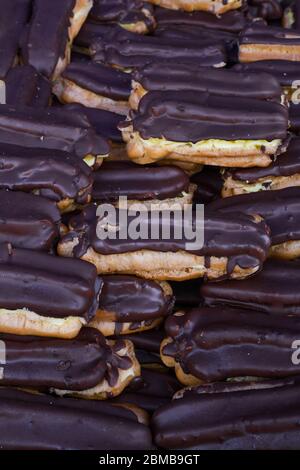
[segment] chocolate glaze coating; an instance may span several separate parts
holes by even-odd
[[[225,47],[223,43],[209,38],[205,40],[199,46],[199,41],[191,39],[187,40],[146,36],[117,30],[106,37],[95,40],[91,43],[90,51],[95,61],[118,66],[122,68],[129,68],[142,67],[148,63],[155,61],[160,63],[166,60],[174,63],[183,62],[181,63],[199,62],[203,66],[214,66],[226,63],[226,58]]]
[[[300,44],[300,34],[294,33],[292,35],[290,30],[285,28],[266,26],[259,23],[252,23],[254,24],[246,28],[241,32],[240,37],[240,44],[256,44],[283,45],[287,45],[291,46]]]
[[[73,199],[76,203],[81,204],[87,203],[92,190],[92,186],[93,180],[90,168],[82,161],[73,155],[59,150],[20,147],[14,145],[0,144],[0,188],[12,190],[17,190],[25,192],[37,191],[40,195],[57,202],[67,198]]]
[[[125,73],[106,66],[102,64],[92,62],[88,63],[75,62],[69,65],[62,74],[62,77],[91,92],[118,101],[126,101],[129,97],[131,89],[131,79],[130,74]]]
[[[32,148],[48,148],[62,150],[73,153],[81,158],[89,154],[96,155],[104,155],[108,154],[109,150],[108,144],[103,138],[96,134],[89,122],[82,114],[76,113],[70,113],[60,108],[52,108],[42,109],[27,107],[23,107],[17,109],[3,104],[0,108],[0,142],[10,144],[14,144]]]
[[[260,265],[265,259],[270,245],[269,230],[264,222],[255,223],[252,217],[244,214],[237,214],[227,215],[205,213],[204,228],[204,247],[198,248],[186,245],[192,241],[187,239],[184,232],[180,239],[174,237],[174,222],[177,227],[180,222],[175,220],[172,213],[170,217],[171,225],[169,239],[162,239],[161,218],[158,214],[152,214],[151,219],[148,213],[143,214],[143,224],[147,224],[148,230],[151,223],[151,230],[155,226],[160,226],[159,239],[143,238],[136,240],[129,239],[109,238],[102,240],[97,237],[97,225],[99,221],[96,217],[96,206],[89,206],[84,209],[80,215],[74,217],[70,222],[71,231],[63,238],[62,242],[71,240],[75,237],[80,242],[74,247],[73,256],[79,257],[84,255],[88,247],[92,247],[97,252],[105,255],[132,252],[145,249],[156,251],[173,252],[183,250],[202,256],[228,257],[227,270],[230,274],[236,263],[243,268],[252,268]],[[186,224],[192,224],[194,234],[197,225],[194,217],[193,221],[185,220]],[[129,225],[135,217],[128,216]],[[117,211],[117,223],[121,212]]]
[[[286,261],[273,259],[269,259],[264,263],[263,270],[254,276],[244,280],[241,284],[237,281],[224,281],[217,283],[208,283],[204,284],[200,287],[200,291],[206,305],[213,306],[220,305],[238,307],[274,314],[287,314],[300,315],[300,296],[299,292],[300,268],[300,264],[299,260]]]
[[[0,77],[2,80],[13,65],[18,52],[20,38],[30,15],[31,5],[31,0],[2,0],[1,3],[0,30]]]
[[[262,191],[234,196],[217,200],[208,205],[208,210],[220,212],[228,214],[238,212],[242,212],[248,214],[257,214],[262,216],[271,230],[271,240],[273,245],[283,243],[292,240],[300,240],[300,188],[296,187],[290,187],[284,189],[266,192]]]
[[[70,20],[73,15],[72,13],[76,3],[76,0],[51,0],[51,2],[46,2],[43,0],[35,0],[33,4],[33,11],[30,22],[26,29],[26,33],[23,36],[21,44],[23,63],[32,65],[41,73],[50,79],[54,72],[59,59],[65,58],[65,51],[69,38],[68,29],[70,25]]]
[[[7,191],[0,189],[0,198],[1,202],[0,209],[0,243],[8,242],[18,248],[25,248],[35,250],[43,250],[48,251],[53,248],[55,243],[59,237],[60,214],[55,204],[47,199],[37,196],[20,192]]]
[[[175,305],[175,311],[179,309],[185,309],[188,307],[190,308],[198,306],[201,303],[202,299],[200,295],[200,287],[202,280],[200,279],[194,279],[180,282],[170,282],[176,300]]]
[[[149,199],[159,199],[174,198],[187,191],[189,186],[189,179],[186,173],[180,168],[173,166],[164,166],[160,167],[150,166],[142,166],[129,162],[111,162],[107,161],[102,165],[100,171],[94,172],[93,199],[102,202],[112,202],[117,201],[120,196],[126,196],[130,199],[143,201]]]
[[[246,20],[244,14],[239,10],[233,10],[221,15],[215,15],[209,12],[199,11],[195,11],[191,13],[179,10],[171,10],[164,8],[157,8],[155,10],[155,16],[158,26],[158,27],[168,25],[179,25],[198,26],[217,31],[225,31],[233,33],[239,33],[246,25]]]
[[[280,86],[276,79],[270,75],[263,73],[259,73],[256,75],[249,73],[237,73],[231,70],[225,69],[216,70],[211,68],[199,67],[198,64],[180,64],[174,65],[154,63],[149,64],[142,68],[135,71],[133,75],[134,80],[142,85],[145,90],[152,91],[165,91],[192,90],[196,92],[204,92],[226,96],[232,96],[248,98],[280,100],[282,91]]]
[[[294,380],[289,384],[276,381],[267,388],[262,388],[259,384],[257,389],[240,386],[241,390],[233,391],[224,391],[194,394],[175,400],[156,411],[152,420],[152,427],[155,442],[158,446],[169,449],[184,449],[255,450],[299,449],[300,429],[299,419],[300,409],[299,395],[300,391],[299,381]]]
[[[115,23],[127,25],[131,25],[142,21],[150,30],[154,25],[154,19],[149,16],[154,14],[154,9],[152,5],[141,0],[94,0],[94,5],[89,16],[92,20],[107,23]]]
[[[299,80],[300,74],[300,62],[281,60],[264,60],[262,61],[253,62],[249,63],[237,64],[232,67],[235,71],[239,72],[250,73],[266,73],[271,75],[278,80],[281,86],[285,86],[290,87],[294,81]]]
[[[296,137],[293,137],[290,142],[286,152],[278,156],[272,164],[265,168],[260,168],[256,167],[247,169],[237,169],[227,170],[225,174],[226,177],[231,176],[236,180],[252,183],[261,178],[272,177],[288,177],[300,173],[300,138]]]
[[[20,106],[45,107],[49,105],[51,94],[51,86],[49,81],[35,70],[33,67],[24,65],[25,66],[18,66],[10,69],[5,79],[6,87],[6,104],[16,107]]]
[[[88,49],[91,45],[93,41],[99,38],[103,38],[104,39],[110,37],[108,36],[117,31],[121,32],[125,30],[122,28],[115,24],[103,24],[97,23],[87,20],[82,27],[78,35],[75,39],[74,44],[82,48]]]
[[[269,140],[285,138],[287,133],[288,117],[288,112],[286,108],[278,103],[247,98],[211,95],[207,93],[196,93],[188,90],[178,96],[177,92],[173,91],[155,92],[149,92],[141,99],[138,111],[132,114],[132,122],[134,130],[139,132],[144,139],[155,138],[164,138],[168,140],[179,142],[190,142],[195,143],[202,140],[213,139],[234,140],[243,139],[247,140],[264,139]]]
[[[290,104],[289,111],[290,126],[290,130],[296,134],[299,135],[300,129],[300,109],[299,104],[295,104],[291,102]]]
[[[163,329],[154,329],[146,331],[142,331],[137,334],[128,334],[122,335],[122,339],[127,339],[133,342],[136,349],[137,355],[141,352],[144,353],[149,352],[149,353],[159,354],[161,342],[165,336]],[[148,356],[145,354],[146,358]]]
[[[103,287],[99,299],[99,309],[109,312],[113,312],[116,316],[118,322],[137,322],[154,319],[167,316],[171,313],[174,305],[174,298],[165,294],[161,286],[157,282],[142,279],[134,276],[118,275],[108,275],[102,277]]]
[[[148,427],[137,422],[136,416],[129,410],[100,401],[80,400],[68,398],[60,398],[44,395],[34,395],[23,391],[6,388],[0,388],[0,426],[1,436],[0,445],[3,450],[105,450],[126,450],[137,449],[144,450],[153,448],[150,431]]]
[[[219,168],[211,166],[206,165],[201,171],[191,176],[191,182],[197,185],[194,198],[195,202],[204,204],[210,202],[216,198],[220,197],[223,184],[222,177]]]
[[[186,374],[191,374],[200,380],[206,382],[220,381],[235,377],[249,377],[276,378],[299,374],[300,366],[292,363],[291,356],[293,351],[291,347],[292,343],[299,338],[300,328],[300,322],[299,318],[280,315],[271,317],[264,313],[237,309],[204,307],[191,310],[182,316],[170,316],[166,321],[165,325],[166,335],[174,340],[162,348],[162,355],[173,357]]]
[[[91,328],[86,328],[74,339],[70,340],[51,338],[45,338],[0,334],[0,341],[5,343],[5,355],[6,361],[3,367],[3,376],[0,380],[0,385],[40,389],[47,389],[53,387],[58,389],[80,391],[94,387],[106,379],[111,387],[117,383],[119,373],[117,369],[128,369],[131,365],[131,360],[127,357],[120,357],[115,352],[125,346],[122,340],[114,346],[107,345],[105,339],[101,333]]]
[[[83,317],[88,321],[93,318],[98,306],[98,297],[102,287],[102,281],[97,276],[95,267],[89,263],[78,260],[62,258],[30,250],[14,248],[6,244],[0,244],[0,304],[1,308],[12,310],[25,308],[38,314],[44,316],[63,318],[70,316]]]

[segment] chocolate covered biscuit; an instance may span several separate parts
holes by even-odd
[[[124,139],[127,143],[128,156],[137,163],[146,164],[165,158],[182,161],[222,166],[236,166],[240,167],[267,166],[271,163],[271,155],[281,153],[281,146],[287,135],[288,113],[285,107],[276,102],[229,96],[219,96],[206,93],[187,90],[182,94],[175,91],[153,91],[148,93],[141,99],[137,112],[131,112],[131,120],[120,124]]]
[[[118,237],[120,224],[124,224],[126,218],[126,228],[137,221],[135,217],[123,210],[116,210],[116,221],[108,220],[104,214],[96,217],[96,206],[90,206],[72,219],[69,224],[70,232],[61,239],[57,250],[61,256],[71,256],[87,260],[96,265],[99,274],[111,273],[126,274],[133,274],[147,279],[162,280],[183,280],[206,276],[210,279],[227,278],[242,278],[254,273],[261,268],[269,249],[270,240],[269,235],[269,229],[261,219],[243,214],[226,215],[205,213],[204,226],[204,245],[198,244],[195,238],[196,226],[198,232],[203,227],[195,214],[190,218],[185,218],[185,230],[182,232],[183,220],[178,220],[172,212],[165,218],[161,217],[159,211],[145,211],[140,213],[139,223],[143,223],[144,231],[140,238],[132,239],[127,232],[125,237]],[[188,241],[186,233],[187,227],[191,230]],[[110,236],[102,236],[102,229]],[[157,234],[151,239],[151,233]]]
[[[126,115],[129,108],[128,103],[131,87],[131,78],[129,74],[114,69],[98,63],[86,63],[76,62],[69,65],[55,82],[53,91],[62,103],[80,103],[85,106],[102,109],[113,112]]]
[[[93,180],[90,168],[82,161],[72,154],[58,150],[22,147],[13,145],[4,144],[0,144],[0,188],[15,191],[30,192],[44,197],[50,199],[56,203],[61,212],[70,211],[86,203],[90,202],[92,189]]]
[[[9,388],[0,388],[0,400],[1,416],[0,420],[1,440],[0,444],[2,449],[25,450],[105,450],[109,449],[124,450],[139,449],[143,450],[153,448],[150,430],[140,419],[140,410],[125,406],[118,406],[104,402],[80,400],[72,398],[60,398],[51,396],[34,394]]]
[[[285,153],[278,156],[268,167],[264,168],[235,169],[227,170],[224,174],[224,182],[221,196],[226,197],[235,195],[260,191],[276,190],[283,189],[287,187],[300,186],[300,139],[294,136],[291,140]]]
[[[30,148],[56,149],[66,151],[75,154],[78,158],[83,159],[90,166],[96,166],[101,164],[103,159],[109,152],[109,147],[107,143],[101,136],[96,134],[95,130],[85,116],[79,113],[70,113],[62,109],[56,108],[39,109],[30,107],[14,108],[3,104],[0,108],[0,142],[4,144],[12,144]]]
[[[156,411],[152,420],[152,428],[154,435],[154,442],[160,447],[168,449],[211,450],[258,450],[299,449],[300,430],[299,419],[299,395],[300,389],[299,380],[291,378],[290,379],[237,384],[224,383],[198,387],[192,392],[183,395],[183,398],[174,400],[169,404]]]
[[[180,9],[190,12],[199,10],[206,11],[213,13],[216,15],[222,14],[228,12],[228,11],[237,9],[241,7],[243,3],[243,0],[185,0],[147,0],[148,2],[161,7],[177,10]]]
[[[249,380],[249,376],[256,380],[266,378],[280,378],[299,374],[299,365],[293,364],[291,357],[293,352],[292,345],[299,337],[300,319],[283,315],[271,316],[264,313],[246,310],[217,307],[216,308],[203,307],[191,310],[186,313],[180,312],[168,318],[165,324],[166,337],[161,344],[161,358],[168,367],[174,367],[178,379],[186,386],[225,380]]]
[[[204,284],[199,288],[206,304],[210,306],[220,306],[218,305],[237,307],[260,311],[273,314],[300,315],[299,279],[300,265],[299,260],[285,260],[271,259],[266,261],[262,271],[241,283],[234,281],[230,282],[224,281],[217,283],[208,283]]]
[[[75,260],[69,260],[34,251],[15,248],[8,244],[0,244],[0,332],[24,335],[32,335],[67,338],[72,338],[76,336],[83,325],[87,324],[95,315],[97,308],[99,294],[102,287],[102,281],[97,277],[95,268],[90,264]]]
[[[6,104],[15,107],[31,106],[41,108],[46,107],[50,104],[51,96],[51,86],[49,80],[36,71],[33,67],[24,65],[25,66],[18,66],[10,69],[5,78],[6,92]]]
[[[54,0],[49,1],[41,0],[34,0],[32,16],[30,21],[23,36],[21,46],[23,63],[35,66],[35,69],[50,79],[57,78],[61,73],[70,61],[70,56],[71,46],[74,38],[78,33],[88,14],[93,5],[93,0]]]
[[[163,321],[163,319],[171,313],[174,303],[174,299],[170,285],[165,282],[159,283],[152,281],[148,281],[132,276],[121,275],[117,276],[105,276],[101,277],[103,284],[102,290],[99,299],[99,306],[95,317],[88,325],[98,329],[105,336],[129,334],[154,328]]]

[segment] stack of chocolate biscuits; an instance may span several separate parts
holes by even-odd
[[[110,450],[193,449],[300,449],[300,106],[300,9],[297,1],[253,0],[2,0],[0,23],[0,83],[5,95],[0,108],[0,405],[0,449]]]

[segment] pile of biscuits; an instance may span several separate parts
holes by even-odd
[[[300,4],[296,0],[1,0],[0,33],[0,91],[6,95],[0,108],[0,407],[0,449],[112,450],[189,449],[300,449]],[[118,237],[122,216],[131,224],[133,207],[139,207],[143,228],[156,237]],[[203,245],[194,246],[183,228],[198,230],[198,204],[204,205]],[[169,218],[169,237],[162,236],[167,226],[159,211],[191,207],[190,220]],[[103,215],[104,207],[113,207],[117,218],[114,223]],[[99,226],[108,236],[99,237]],[[174,236],[180,228],[182,237]]]

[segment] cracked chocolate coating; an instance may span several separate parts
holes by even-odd
[[[165,325],[166,335],[173,340],[162,348],[162,355],[173,357],[186,374],[190,374],[204,382],[222,381],[231,378],[249,377],[276,378],[299,374],[300,366],[292,363],[291,356],[293,351],[291,347],[292,343],[299,338],[300,328],[300,322],[299,318],[282,315],[270,316],[264,313],[238,309],[204,307],[191,310],[182,316],[171,315],[166,321]]]
[[[289,382],[275,381],[266,388],[262,388],[260,384],[249,389],[247,385],[239,386],[240,390],[234,391],[228,386],[227,390],[214,392],[217,384],[207,392],[185,396],[181,399],[174,400],[156,412],[152,420],[152,428],[156,445],[169,449],[241,450],[258,450],[299,449],[300,427],[299,421],[300,409],[299,397],[300,389],[299,380],[293,380]]]
[[[51,94],[51,86],[49,81],[35,70],[33,67],[24,65],[25,66],[18,66],[10,69],[5,79],[6,87],[6,104],[16,107],[20,106],[45,107],[49,105]]]
[[[0,244],[0,308],[12,310],[25,308],[38,314],[47,317],[65,318],[69,316],[82,317],[88,321],[93,318],[98,307],[98,297],[102,287],[102,281],[97,276],[95,267],[89,263],[78,260],[57,257],[31,250],[18,249],[6,244]]]
[[[21,191],[16,192],[0,189],[0,198],[1,202],[0,209],[0,243],[10,242],[14,247],[48,251],[53,248],[59,237],[60,215],[59,211],[54,203],[44,198],[30,194],[25,194]]]
[[[106,155],[109,151],[109,147],[107,143],[101,136],[97,135],[87,118],[80,114],[75,112],[71,113],[61,108],[52,108],[42,109],[27,107],[23,107],[17,109],[7,105],[1,105],[0,110],[0,142],[8,144],[14,144],[32,148],[48,148],[62,150],[73,153],[79,157],[82,158],[89,154],[96,155]]]
[[[158,138],[179,142],[190,142],[195,143],[202,140],[213,139],[234,140],[243,139],[247,140],[264,139],[269,140],[285,138],[287,134],[288,118],[288,112],[286,108],[278,103],[246,98],[211,95],[207,93],[196,93],[189,90],[179,94],[175,91],[149,92],[141,99],[138,111],[132,114],[133,129],[139,132],[143,139]]]
[[[287,151],[277,157],[272,164],[265,168],[260,168],[256,167],[247,169],[237,169],[227,170],[225,174],[226,177],[231,176],[236,180],[252,183],[261,178],[272,177],[288,177],[300,173],[300,138],[293,137],[290,142]]]
[[[102,96],[119,101],[127,101],[129,97],[131,89],[131,75],[101,64],[92,62],[87,64],[79,62],[76,62],[69,65],[62,74],[62,77],[74,83],[82,88]]]
[[[234,280],[203,284],[200,288],[200,292],[204,299],[206,305],[213,306],[220,305],[238,307],[265,312],[272,314],[279,314],[300,315],[300,296],[299,292],[300,268],[300,264],[299,260],[286,261],[273,259],[270,259],[265,262],[262,270],[254,276],[239,282]]]
[[[102,277],[103,287],[99,299],[99,308],[104,311],[114,313],[118,322],[139,322],[167,316],[171,313],[174,305],[174,300],[173,296],[165,294],[161,286],[157,282],[142,279],[134,276],[118,275],[108,275]]]
[[[69,153],[57,150],[34,148],[29,148],[12,145],[0,144],[0,188],[28,192],[34,192],[57,202],[68,198],[72,199],[79,204],[87,203],[91,194],[93,180],[90,169],[85,163]]]
[[[257,214],[263,217],[266,223],[271,228],[271,240],[273,245],[283,243],[292,240],[300,240],[300,225],[299,221],[300,207],[300,188],[296,187],[290,187],[284,189],[264,192],[262,191],[239,195],[217,200],[208,205],[208,210],[220,212],[228,214],[232,212],[242,212],[248,214]]]
[[[116,385],[119,374],[118,369],[127,369],[131,367],[131,361],[129,357],[121,357],[117,355],[117,351],[126,345],[120,340],[113,346],[109,346],[101,333],[91,328],[84,328],[75,339],[41,338],[37,337],[0,334],[0,341],[5,343],[5,355],[6,361],[3,367],[3,376],[0,380],[0,385],[40,389],[44,390],[52,387],[58,389],[74,391],[82,391],[96,386],[106,379],[111,387]]]
[[[272,99],[280,101],[281,93],[281,87],[275,78],[270,75],[263,73],[259,73],[256,75],[246,72],[242,73],[238,73],[231,70],[223,69],[218,70],[210,68],[201,67],[197,64],[180,64],[174,65],[154,63],[149,64],[142,68],[135,71],[133,75],[134,80],[142,85],[145,90],[152,91],[165,91],[192,90],[196,92],[205,92],[225,96],[232,96],[248,98],[265,99]]]
[[[293,82],[299,80],[300,74],[300,64],[299,62],[284,60],[264,60],[248,63],[236,64],[232,67],[235,71],[239,72],[252,73],[266,73],[271,75],[278,80],[281,86],[291,86]]]
[[[117,201],[119,197],[125,196],[129,199],[137,200],[141,201],[155,199],[161,199],[180,197],[181,193],[188,191],[189,183],[189,179],[186,173],[178,167],[172,166],[164,166],[160,167],[150,166],[142,166],[129,162],[108,162],[103,163],[100,170],[94,173],[93,199],[102,202],[112,202]]]
[[[48,3],[43,0],[35,0],[33,4],[33,10],[30,22],[26,28],[26,32],[23,36],[21,45],[23,62],[33,66],[41,73],[50,79],[54,72],[59,59],[63,59],[65,56],[66,48],[69,38],[68,28],[70,27],[70,21],[73,15],[73,10],[77,0],[52,0]]]
[[[0,388],[0,416],[1,448],[7,450],[108,450],[126,450],[137,449],[144,450],[153,448],[150,430],[147,426],[138,423],[136,416],[132,411],[101,401],[82,400],[69,398],[60,398],[44,395],[34,395],[23,391],[6,388]]]

